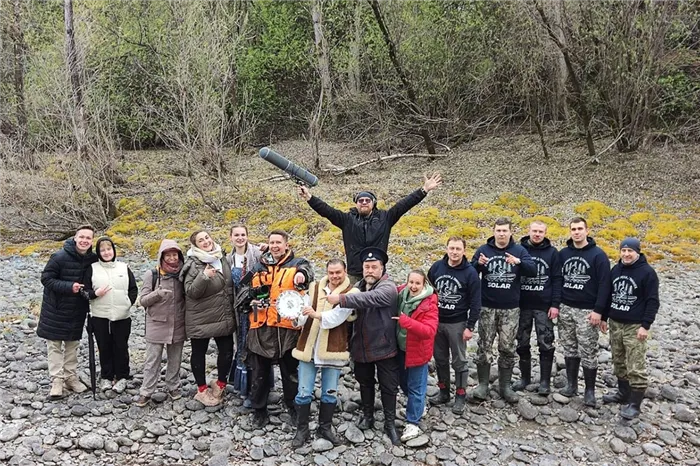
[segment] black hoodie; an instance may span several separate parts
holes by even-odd
[[[532,244],[529,236],[524,236],[520,241],[522,246],[529,252],[535,262],[537,270],[537,275],[532,277],[522,277],[521,282],[520,309],[547,310],[551,307],[560,308],[563,279],[558,250],[552,246],[549,238],[544,238],[540,244]]]
[[[499,309],[511,309],[518,308],[520,304],[521,275],[536,276],[537,268],[532,258],[526,249],[515,243],[512,238],[505,248],[496,247],[495,236],[488,239],[486,244],[477,249],[471,262],[477,271],[481,273],[481,284],[482,306]],[[505,253],[507,253],[518,258],[522,261],[517,265],[507,264]],[[481,253],[489,259],[485,266],[479,265],[478,260]]]
[[[610,281],[610,262],[605,252],[597,246],[593,238],[587,237],[588,244],[580,249],[575,247],[571,238],[567,242],[567,246],[560,251],[564,282],[562,292],[562,303],[575,308],[590,309],[600,314],[604,314],[611,288]]]
[[[455,267],[449,266],[449,259],[446,254],[442,259],[433,264],[428,273],[428,277],[438,294],[439,322],[448,323],[467,322],[466,327],[473,330],[479,317],[481,308],[481,293],[478,274],[464,256],[460,264]]]
[[[624,265],[621,260],[612,268],[611,277],[612,292],[604,320],[609,318],[621,323],[638,324],[648,330],[653,322],[660,305],[658,292],[659,282],[656,272],[648,263],[644,255],[640,254],[639,259],[632,264]]]

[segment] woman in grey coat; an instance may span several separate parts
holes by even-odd
[[[173,400],[181,399],[180,386],[180,370],[185,337],[185,298],[183,285],[179,280],[179,274],[185,261],[181,249],[174,240],[164,239],[161,243],[157,258],[158,264],[154,270],[147,271],[144,276],[139,301],[146,311],[146,326],[145,330],[146,350],[143,381],[140,391],[140,396],[135,405],[142,407],[148,403],[155,390],[160,375],[162,354],[165,346],[167,357],[167,364],[165,378],[166,389]]]
[[[206,406],[216,406],[222,402],[233,357],[233,333],[236,327],[232,307],[232,287],[231,268],[219,245],[215,243],[207,231],[197,231],[190,236],[191,245],[179,279],[184,283],[186,303],[185,322],[187,336],[190,340],[192,349],[191,358],[191,367],[198,389],[194,398]],[[218,372],[217,380],[212,382],[210,388],[206,382],[206,353],[211,337],[215,340],[218,350],[217,366]]]

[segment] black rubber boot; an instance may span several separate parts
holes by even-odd
[[[287,411],[290,417],[290,421],[291,425],[296,426],[298,423],[298,418],[297,411],[298,413],[298,408],[293,402],[289,405],[287,405]]]
[[[628,380],[618,378],[618,388],[615,393],[603,395],[602,400],[604,404],[617,403],[623,405],[627,404],[629,400],[631,388]]]
[[[455,402],[452,408],[452,412],[455,414],[462,414],[465,408],[466,394],[466,390],[468,378],[468,371],[466,370],[456,374],[456,391]]]
[[[631,388],[629,398],[629,403],[621,409],[620,414],[624,419],[631,420],[636,418],[640,415],[641,411],[641,407],[645,393],[646,389],[637,389]]]
[[[575,358],[565,358],[566,369],[567,379],[567,386],[560,390],[560,394],[567,397],[572,397],[578,395],[578,375],[580,364],[580,358]]]
[[[335,409],[336,403],[321,403],[319,409],[319,425],[316,431],[317,438],[323,438],[331,442],[335,446],[340,446],[343,442],[334,433],[332,427],[332,420]]]
[[[396,430],[395,422],[396,414],[396,395],[381,394],[381,398],[384,416],[384,432],[389,438],[393,446],[397,446],[401,445],[400,438]]]
[[[445,404],[450,401],[450,370],[449,366],[444,367],[440,366],[436,368],[438,379],[438,386],[440,390],[437,396],[431,397],[428,400],[431,405],[437,406]]]
[[[490,364],[483,364],[481,365],[477,365],[478,385],[475,389],[471,390],[469,394],[469,398],[479,402],[484,401],[488,399],[489,392]]]
[[[523,391],[531,382],[531,358],[525,358],[521,357],[519,361],[519,366],[521,374],[520,380],[512,384],[512,389],[515,391]]]
[[[253,424],[256,429],[262,429],[268,424],[269,420],[267,409],[263,408],[264,409],[257,409],[254,411]]]
[[[509,403],[513,404],[518,402],[519,397],[513,390],[511,385],[512,381],[512,377],[513,367],[509,368],[499,368],[498,377],[499,375],[499,393],[502,398]]]
[[[550,384],[551,380],[551,374],[554,354],[554,350],[547,352],[540,352],[540,358],[539,356],[540,366],[540,380],[538,390],[538,395],[546,396],[550,394],[551,392]]]
[[[595,389],[595,385],[597,376],[597,368],[593,369],[586,368],[584,367],[583,369],[585,385],[584,398],[584,405],[590,407],[596,407]]]
[[[362,405],[362,414],[357,427],[362,430],[368,430],[373,428],[374,418],[374,403],[375,393],[374,386],[366,387],[361,386],[360,390]]]
[[[296,405],[297,415],[297,430],[294,438],[292,442],[292,448],[300,448],[305,444],[310,437],[309,422],[311,404],[304,404],[302,405]]]

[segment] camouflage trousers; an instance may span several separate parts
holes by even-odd
[[[598,340],[599,332],[598,327],[593,326],[587,321],[587,316],[593,310],[574,308],[562,304],[558,320],[559,336],[559,340],[565,357],[581,358],[581,364],[584,368],[591,369],[596,369],[598,365]]]
[[[648,385],[648,378],[646,368],[646,359],[647,345],[646,340],[640,341],[637,337],[637,332],[641,324],[626,324],[610,319],[609,324],[612,358],[614,369],[614,373],[618,378],[629,381],[630,385],[633,389],[645,390]]]
[[[478,347],[476,359],[477,365],[488,364],[490,365],[492,360],[492,347],[497,333],[498,335],[498,353],[499,351],[498,364],[498,368],[512,368],[515,363],[516,338],[519,320],[520,308],[506,309],[499,309],[482,307],[478,325]]]
[[[534,321],[538,346],[540,353],[548,353],[554,351],[554,322],[548,318],[548,311],[524,309],[521,308],[520,312],[519,323],[517,334],[517,352],[520,357],[524,359],[530,359],[531,355],[531,350],[530,339]]]

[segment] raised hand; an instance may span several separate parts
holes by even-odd
[[[112,290],[112,287],[108,285],[106,285],[95,290],[95,294],[96,296],[101,297],[108,293],[108,292]]]
[[[429,176],[424,175],[424,183],[423,188],[426,192],[430,192],[438,187],[442,184],[442,179],[440,174],[436,172]]]
[[[312,196],[307,186],[298,186],[297,192],[298,192],[299,197],[306,201],[310,200]]]
[[[518,258],[506,252],[505,254],[507,263],[513,265],[517,265],[521,263],[521,260]]]

